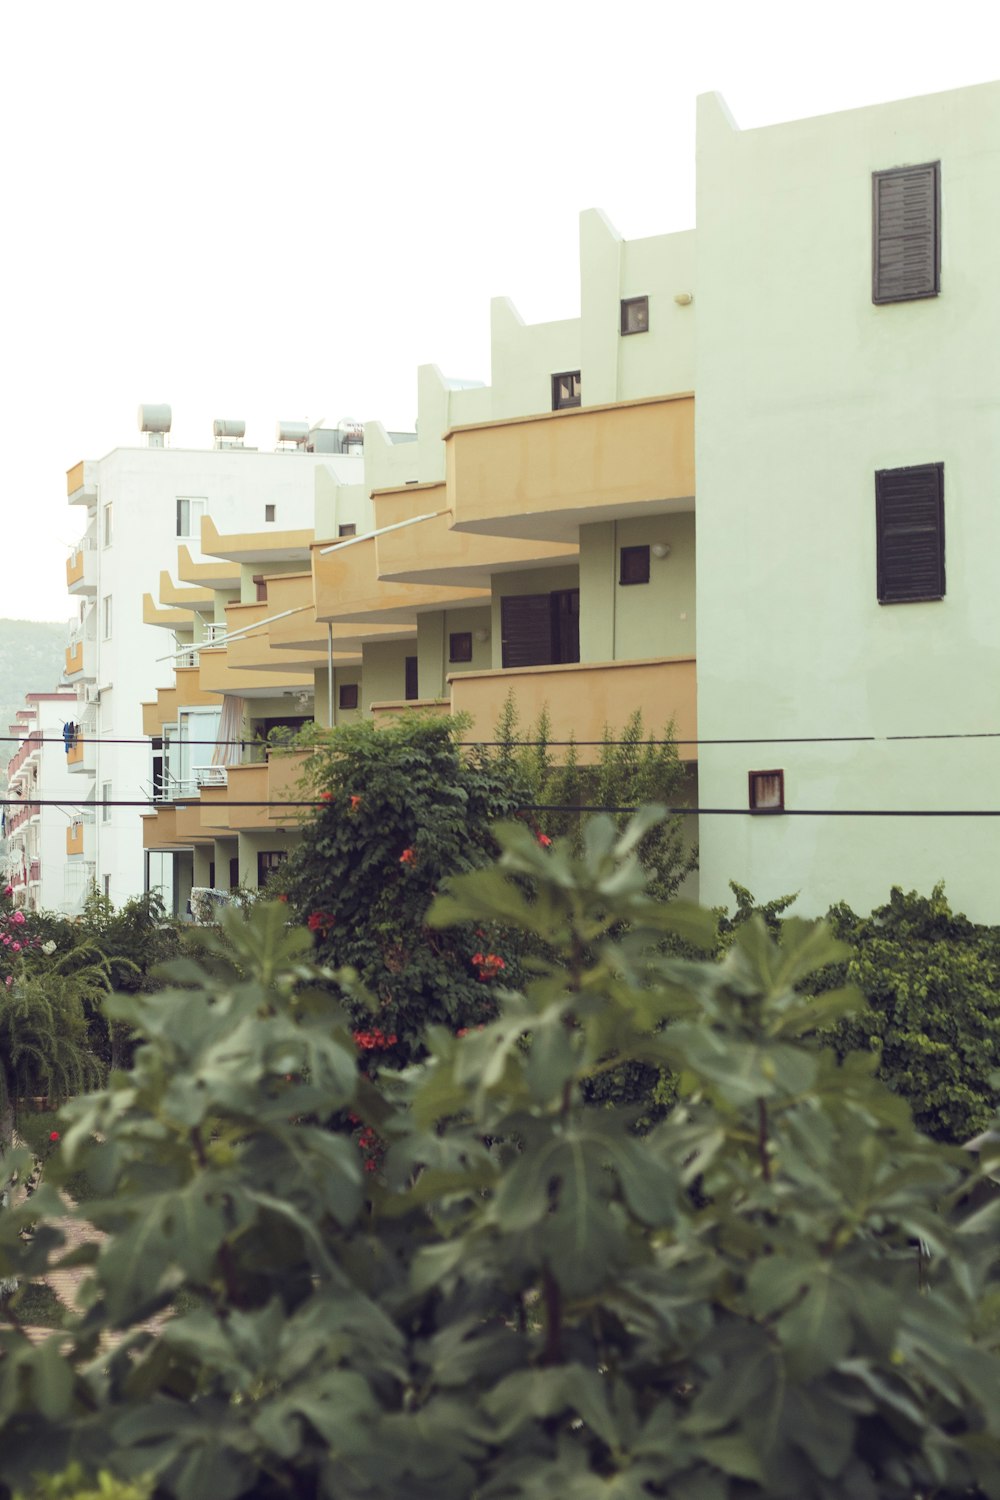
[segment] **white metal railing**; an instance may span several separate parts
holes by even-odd
[[[182,654],[177,656],[174,664],[178,667],[195,667],[199,666],[200,656],[198,649],[188,649]]]
[[[227,768],[223,765],[201,765],[191,767],[191,772],[189,776],[181,778],[173,776],[169,771],[164,771],[161,781],[150,788],[152,799],[157,802],[170,802],[179,798],[195,796],[202,787],[224,787],[228,785]]]

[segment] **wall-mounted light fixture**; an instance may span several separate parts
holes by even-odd
[[[691,304],[693,300],[693,295],[689,292],[681,292],[674,295],[674,299],[675,303],[680,306],[687,306]]]
[[[659,559],[663,559],[667,557],[671,554],[671,547],[669,543],[662,542],[652,543],[651,551],[653,556]]]
[[[481,644],[486,642],[489,638],[490,632],[484,628],[479,628],[474,631],[474,637],[477,642]]]

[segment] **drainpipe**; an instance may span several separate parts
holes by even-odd
[[[617,518],[612,523],[612,543],[611,558],[612,572],[611,595],[612,612],[611,629],[611,661],[616,660],[617,606],[617,570],[616,565],[618,548],[617,543]]]
[[[328,618],[327,625],[327,729],[333,729],[333,621]]]

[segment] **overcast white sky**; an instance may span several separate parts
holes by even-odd
[[[273,447],[275,420],[355,417],[413,426],[416,365],[434,361],[449,375],[489,379],[488,299],[508,294],[529,322],[578,313],[577,222],[580,209],[600,206],[628,239],[694,224],[694,98],[718,89],[743,128],[985,81],[1000,74],[1000,20],[985,0],[866,0],[834,4],[654,0],[506,0],[501,6],[468,0],[282,0],[172,0],[160,5],[110,0],[9,0],[0,11],[0,140],[4,216],[0,412],[4,483],[0,616],[62,620],[73,612],[64,584],[65,551],[81,532],[80,512],[65,505],[65,469],[138,440],[135,411],[142,400],[172,404],[174,446],[209,447],[214,416],[245,417],[248,444]]]

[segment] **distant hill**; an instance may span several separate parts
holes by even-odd
[[[64,670],[67,629],[65,622],[40,622],[24,620],[0,619],[0,736],[6,736],[15,711],[24,705],[25,694],[32,691],[51,692],[58,686]],[[13,747],[0,738],[0,765],[6,765]]]

